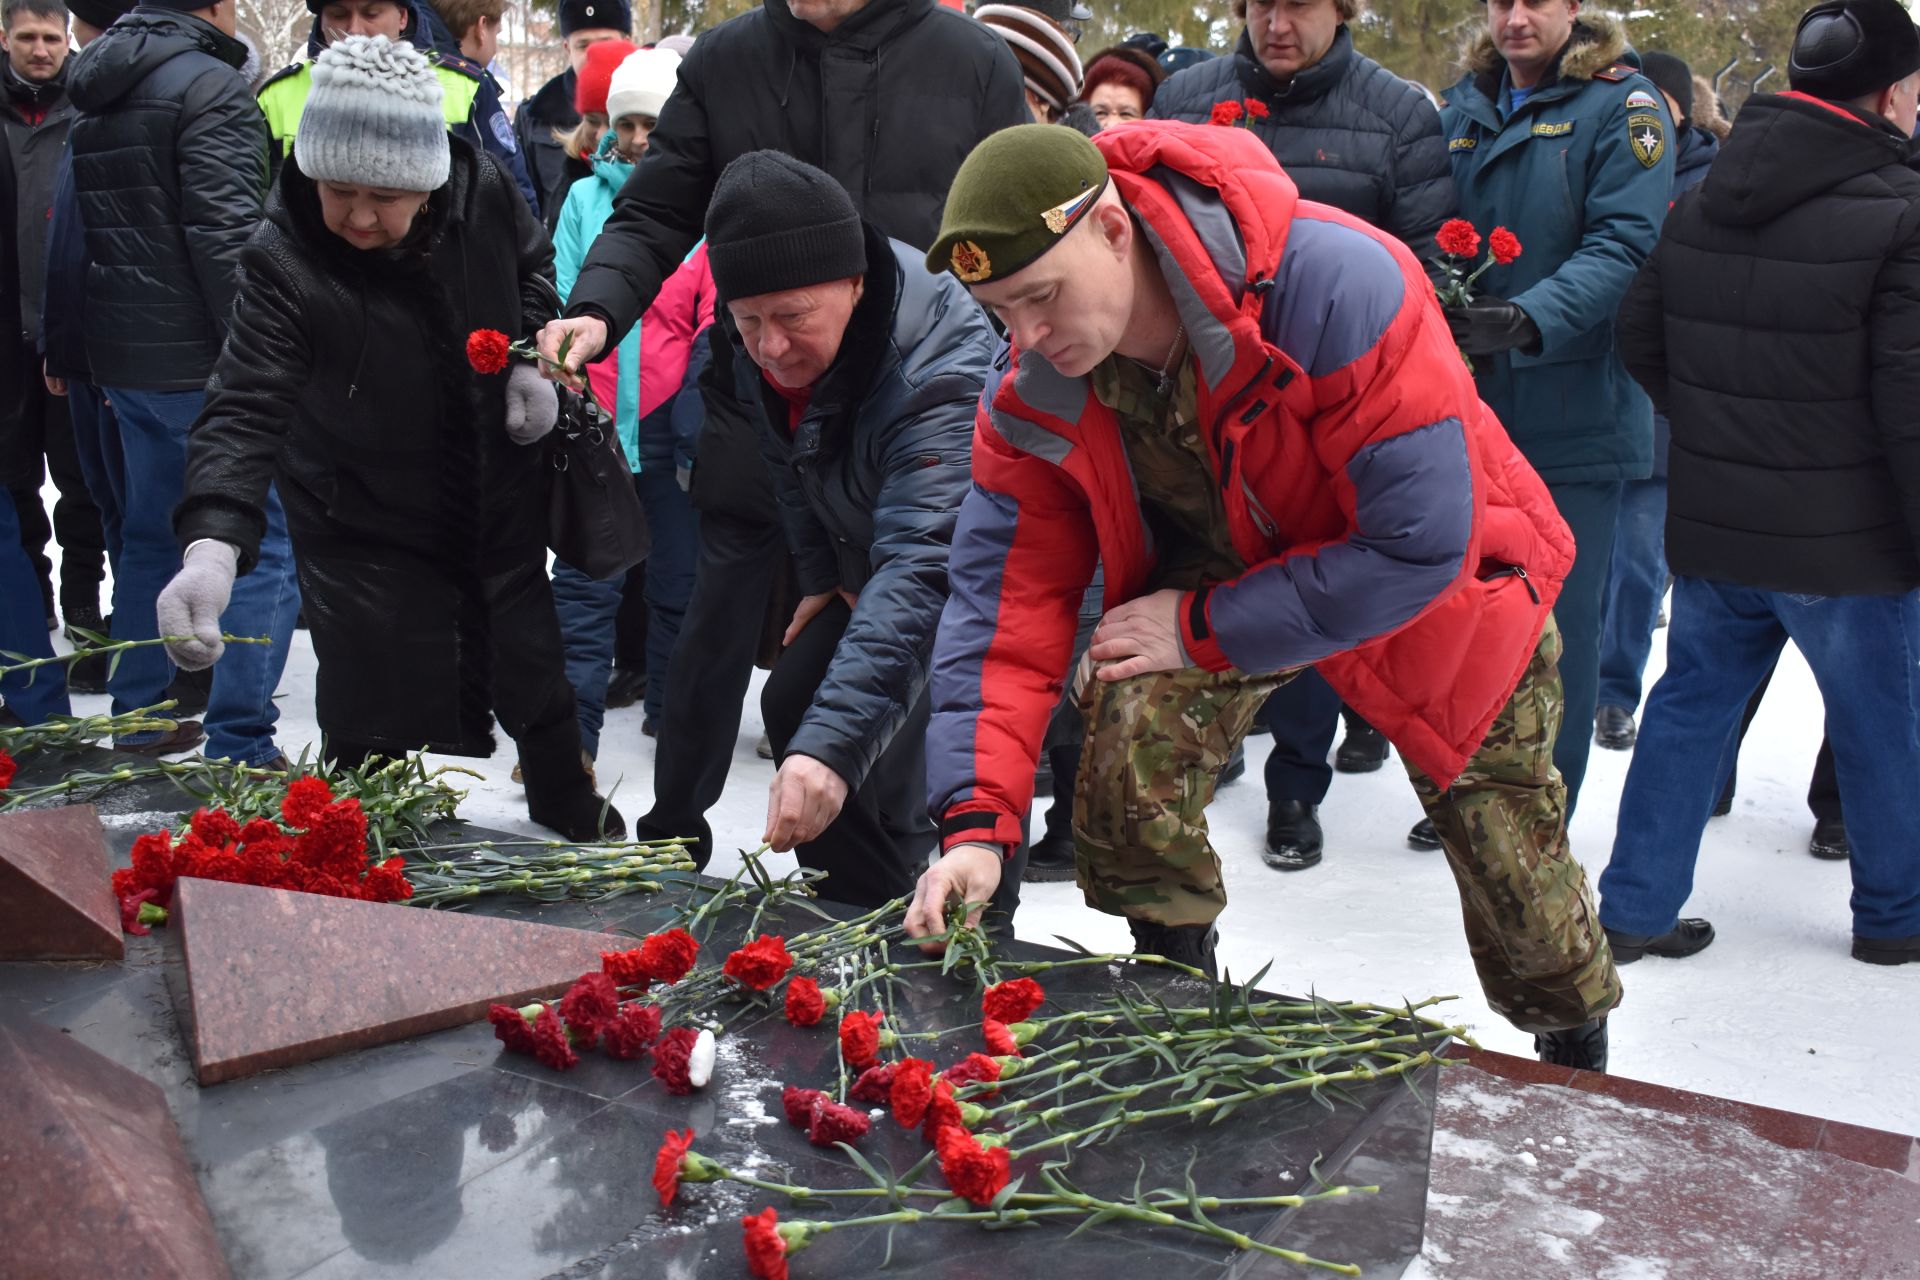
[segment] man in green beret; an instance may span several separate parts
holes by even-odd
[[[1074,793],[1075,869],[1089,906],[1128,918],[1138,950],[1212,969],[1216,919],[1227,900],[1204,816],[1220,771],[1267,694],[1309,665],[1398,746],[1459,881],[1468,939],[1488,1000],[1554,1062],[1604,1069],[1607,1015],[1622,993],[1584,875],[1566,848],[1563,787],[1550,762],[1561,706],[1551,606],[1572,561],[1572,540],[1542,484],[1477,395],[1420,265],[1399,242],[1332,208],[1302,201],[1267,149],[1244,130],[1164,123],[1107,131],[1090,141],[1059,127],[1023,126],[992,135],[961,166],[927,265],[955,275],[1005,323],[1013,349],[986,385],[975,429],[972,489],[960,512],[949,563],[951,590],[933,657],[928,783],[945,853],[922,877],[906,923],[916,937],[942,932],[948,902],[984,903],[1021,835],[1042,733],[1067,677],[1077,604],[1098,563],[1105,568],[1105,612],[1076,683],[1088,733]]]

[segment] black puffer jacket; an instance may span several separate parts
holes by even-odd
[[[320,691],[322,729],[351,726],[355,741],[481,754],[487,750],[487,584],[521,567],[544,568],[546,485],[542,445],[515,445],[505,433],[505,372],[481,377],[468,364],[464,344],[471,330],[490,327],[516,338],[534,333],[557,312],[550,242],[495,161],[453,136],[451,177],[427,204],[426,225],[409,244],[392,250],[358,251],[324,229],[315,185],[293,163],[283,167],[264,220],[243,254],[244,282],[226,347],[207,387],[207,406],[191,430],[184,498],[173,519],[182,544],[207,536],[236,544],[243,573],[256,561],[268,483],[276,482],[300,566],[304,600],[321,656],[346,655]]]
[[[763,0],[763,6],[703,34],[680,65],[678,86],[663,108],[647,154],[620,195],[569,297],[567,315],[595,314],[608,322],[615,340],[629,330],[700,237],[713,186],[728,162],[752,150],[778,149],[825,170],[841,183],[865,218],[888,236],[922,247],[932,243],[952,177],[976,143],[1000,128],[1030,121],[1019,67],[1007,45],[979,24],[930,0],[873,0],[828,35],[792,16],[786,0]]]
[[[1302,198],[1336,207],[1402,239],[1424,263],[1434,253],[1433,234],[1456,209],[1447,148],[1436,108],[1421,90],[1353,49],[1350,34],[1343,24],[1326,56],[1282,85],[1259,61],[1244,30],[1233,57],[1209,60],[1176,73],[1157,89],[1149,115],[1156,118],[1207,124],[1214,104],[1251,98],[1266,103],[1270,114],[1252,125],[1298,187]]]
[[[75,58],[68,93],[81,112],[71,131],[73,166],[90,258],[85,336],[93,377],[101,385],[153,390],[193,390],[203,386],[220,348],[235,293],[240,252],[259,219],[267,171],[267,127],[239,70],[248,48],[199,18],[144,6],[119,20]]]
[[[1920,586],[1920,221],[1920,173],[1909,166],[1913,143],[1886,120],[1796,95],[1750,97],[1704,183],[1679,199],[1622,305],[1616,335],[1622,361],[1672,423],[1666,556],[1677,574],[1789,592],[1835,595],[1905,592]]]
[[[803,417],[790,433],[788,402],[754,370],[767,416],[761,433],[802,593],[815,594],[840,588],[858,595],[857,605],[818,692],[787,749],[822,761],[856,789],[925,690],[934,637],[948,596],[947,561],[957,511],[969,487],[974,415],[997,344],[985,313],[950,275],[927,273],[922,251],[887,239],[868,225],[865,287],[834,362],[815,385]],[[736,350],[736,368],[752,369],[744,351]]]
[[[514,117],[514,134],[541,202],[540,206],[550,230],[558,216],[557,209],[563,202],[562,188],[567,155],[553,131],[573,129],[579,122],[580,117],[574,106],[576,91],[576,74],[569,68],[552,78],[532,96],[521,103]]]

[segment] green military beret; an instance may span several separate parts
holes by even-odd
[[[940,233],[927,255],[928,269],[935,273],[950,269],[966,285],[1012,275],[1046,253],[1094,206],[1107,181],[1107,163],[1088,138],[1068,126],[1032,124],[1011,127],[990,135],[973,150],[954,177],[944,209]]]

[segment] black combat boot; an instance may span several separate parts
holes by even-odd
[[[1536,1053],[1542,1062],[1589,1071],[1605,1072],[1608,1061],[1608,1038],[1606,1020],[1603,1016],[1574,1028],[1537,1034],[1535,1038]]]
[[[530,819],[579,844],[624,839],[628,828],[623,816],[595,792],[591,772],[583,765],[577,722],[570,713],[563,722],[528,732],[517,742]]]
[[[1375,772],[1383,766],[1388,756],[1388,744],[1383,734],[1366,722],[1349,713],[1345,716],[1346,732],[1335,755],[1334,768],[1339,772],[1353,774]]]
[[[1315,805],[1293,800],[1280,800],[1270,802],[1268,832],[1262,860],[1271,868],[1283,871],[1295,871],[1309,868],[1321,862],[1323,855],[1323,835]]]
[[[1159,956],[1170,961],[1200,969],[1209,977],[1217,980],[1218,976],[1215,954],[1218,935],[1213,924],[1169,926],[1129,918],[1136,954]]]

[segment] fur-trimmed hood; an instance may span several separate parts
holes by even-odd
[[[1637,57],[1631,57],[1625,29],[1619,18],[1593,11],[1577,19],[1570,39],[1558,61],[1557,77],[1565,79],[1591,80],[1594,75],[1626,57],[1637,65]],[[1463,55],[1467,71],[1474,76],[1496,74],[1502,69],[1503,61],[1494,44],[1491,33],[1483,28],[1467,44]]]

